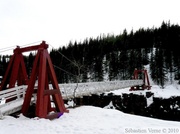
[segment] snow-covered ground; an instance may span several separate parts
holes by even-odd
[[[7,116],[2,120],[0,120],[0,134],[129,134],[154,134],[152,133],[161,134],[171,133],[176,134],[180,134],[180,122],[174,121],[169,121],[134,115],[127,114],[117,110],[113,109],[109,109],[90,106],[82,106],[74,108],[68,108],[69,113],[64,113],[60,118],[52,120],[35,118],[27,118],[22,115],[18,118],[10,117],[12,116]],[[164,89],[160,89],[157,85],[153,85],[151,90],[154,94],[154,96],[166,98],[173,96],[180,96],[180,86],[176,84],[177,85],[169,85]],[[117,90],[112,92],[116,94],[131,93],[144,94],[150,90],[140,91],[129,91],[129,88],[128,88]]]
[[[168,85],[163,89],[156,85],[152,85],[151,89],[149,90],[145,90],[133,91],[129,91],[129,88],[119,89],[121,90],[110,91],[113,93],[117,95],[122,95],[123,93],[127,93],[127,94],[131,93],[135,94],[144,95],[145,97],[146,93],[147,92],[151,92],[155,94],[153,95],[149,98],[147,98],[147,105],[149,106],[153,101],[153,97],[164,98],[169,98],[175,96],[180,96],[180,85],[179,85],[175,83],[174,84]]]

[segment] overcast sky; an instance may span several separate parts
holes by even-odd
[[[78,42],[84,40],[85,38],[96,37],[102,34],[108,34],[108,33],[116,35],[122,33],[125,28],[129,31],[134,30],[134,31],[142,27],[147,29],[147,27],[152,28],[153,26],[158,27],[161,25],[162,21],[168,22],[170,20],[171,24],[180,24],[180,4],[179,0],[0,0],[0,49],[8,47],[17,45],[22,46],[30,43],[39,41],[44,40],[55,48],[67,45],[71,41],[76,41]]]

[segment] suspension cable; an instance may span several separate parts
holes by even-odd
[[[1,48],[0,51],[1,53],[4,52],[12,50],[14,47],[15,49],[15,46],[11,46],[9,47]]]
[[[32,42],[27,44],[21,45],[21,47],[25,47],[30,45],[42,42],[42,40],[38,40],[40,41]]]
[[[77,77],[77,75],[71,73],[57,66],[53,64],[54,67],[63,71],[67,73],[68,74],[73,75],[71,76]]]
[[[12,46],[3,48],[0,49],[0,53],[1,53],[15,49],[17,46],[18,45],[16,45]],[[26,44],[20,46],[23,47],[31,45],[37,43],[42,42],[42,40],[34,42],[33,42]]]
[[[67,57],[59,51],[56,51],[67,60],[77,67],[78,68],[80,67],[74,62]],[[81,72],[82,71],[87,73],[87,71],[81,68]],[[55,49],[50,43],[49,45],[54,49]]]
[[[67,57],[59,51],[56,51],[70,62],[76,66],[77,68],[78,66],[78,65],[72,61]],[[50,46],[54,49],[55,49],[51,44]]]

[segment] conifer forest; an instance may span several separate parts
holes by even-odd
[[[118,35],[109,34],[105,35],[101,35],[95,38],[90,37],[85,39],[81,42],[69,42],[68,45],[60,47],[56,49],[55,48],[51,49],[49,53],[56,73],[57,78],[59,83],[70,83],[81,82],[100,81],[123,80],[127,80],[131,79],[135,68],[140,69],[144,69],[144,66],[149,65],[150,69],[150,76],[155,84],[159,85],[163,88],[167,82],[173,82],[173,80],[177,80],[180,85],[180,52],[179,48],[180,44],[180,26],[177,24],[170,24],[170,22],[165,23],[164,20],[159,28],[154,27],[145,29],[146,28],[141,28],[137,31],[133,31],[133,29],[128,33],[126,29]],[[12,55],[0,55],[0,76],[3,76],[5,72],[8,65],[8,60]],[[31,52],[28,56],[24,56],[26,66],[29,76],[31,73],[35,54]]]

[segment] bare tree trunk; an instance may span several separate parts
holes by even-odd
[[[77,100],[76,99],[76,91],[78,87],[78,83],[80,82],[80,72],[82,65],[79,65],[77,62],[76,65],[78,69],[78,76],[76,78],[76,83],[77,83],[73,93],[73,107],[77,106],[76,105]]]

